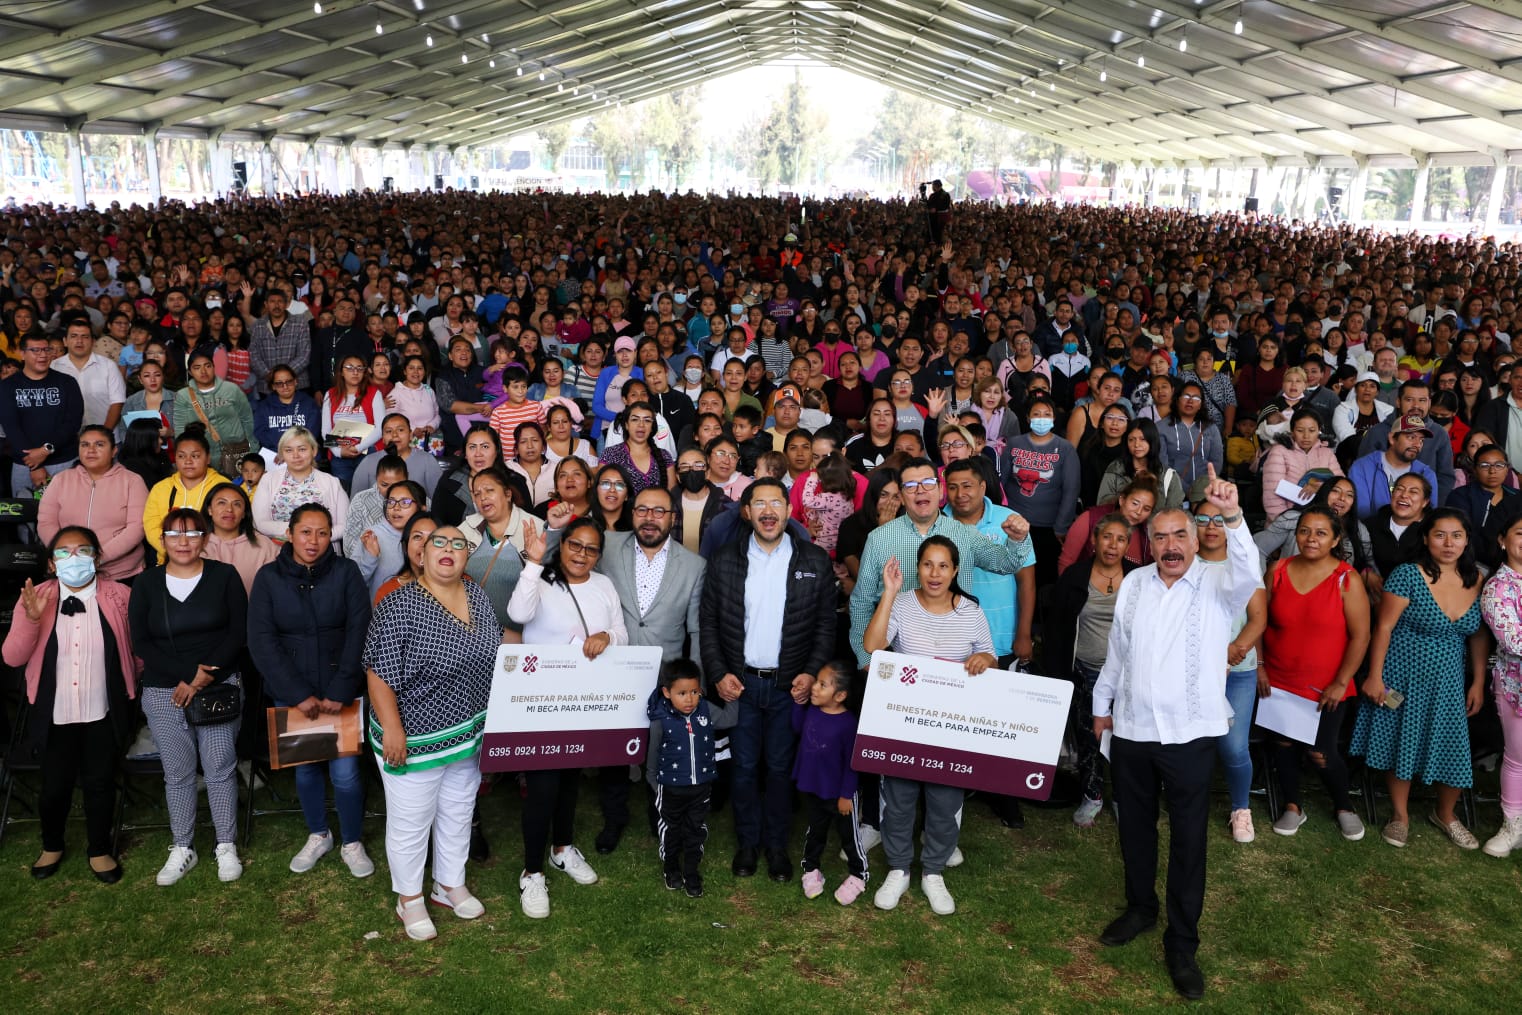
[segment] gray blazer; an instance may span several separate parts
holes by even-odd
[[[597,569],[611,580],[619,596],[630,644],[662,647],[664,660],[683,657],[685,640],[690,635],[691,647],[686,654],[694,660],[700,659],[698,614],[706,565],[704,560],[672,539],[668,539],[666,568],[660,587],[648,612],[640,617],[635,575],[635,554],[642,552],[633,532],[607,532]]]

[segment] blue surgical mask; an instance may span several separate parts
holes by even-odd
[[[1054,426],[1054,419],[1047,417],[1036,417],[1029,420],[1029,428],[1032,433],[1038,436],[1044,436],[1050,433]]]
[[[676,293],[672,295],[675,305],[685,305],[687,301],[687,294],[683,293]]]
[[[730,311],[731,315],[738,317],[744,314],[745,308],[743,304],[736,303],[730,305]]]
[[[90,585],[95,576],[95,561],[91,558],[83,557],[76,554],[68,557],[62,561],[55,562],[55,570],[59,579],[63,584],[73,588],[81,588]]]
[[[1066,342],[1063,346],[1063,352],[1069,355],[1077,354],[1078,346],[1076,342]]]

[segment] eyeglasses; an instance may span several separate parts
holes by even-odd
[[[1479,470],[1490,471],[1501,471],[1509,468],[1509,464],[1504,461],[1499,462],[1485,462],[1477,463],[1475,467]]]
[[[725,449],[716,449],[710,453],[714,458],[729,459],[736,459],[739,457],[736,452]]]
[[[620,481],[603,481],[598,483],[598,489],[616,492],[622,492],[627,490],[626,484]]]
[[[753,510],[757,510],[763,508],[769,508],[775,510],[785,510],[788,506],[787,502],[777,499],[770,499],[768,500],[753,500],[749,502],[749,507]]]
[[[1194,516],[1195,523],[1200,526],[1211,526],[1221,528],[1225,528],[1226,522],[1224,515],[1210,515],[1198,514]]]
[[[896,379],[891,381],[891,384],[896,387],[899,386],[910,386],[913,381],[906,379]]]
[[[649,416],[630,416],[628,422],[631,424],[635,423],[654,424],[654,418]]]
[[[200,530],[166,530],[162,534],[165,539],[183,539],[187,540],[192,539],[199,538],[205,535],[204,531]]]
[[[457,551],[464,551],[471,548],[470,542],[462,537],[449,537],[436,535],[429,538],[429,542],[433,547],[441,549],[453,549]]]
[[[413,506],[416,502],[414,498],[387,498],[384,504],[388,507],[398,507],[405,508]]]
[[[944,441],[939,444],[939,450],[943,452],[968,448],[970,446],[966,441],[954,440],[952,441]]]
[[[271,386],[276,387],[280,387],[295,386],[296,382],[294,378],[275,380],[271,381]]]
[[[658,521],[664,519],[668,514],[672,513],[672,509],[658,506],[638,506],[634,508],[633,514],[637,517],[652,517]]]
[[[575,540],[565,540],[563,544],[567,551],[574,554],[583,554],[592,558],[600,556],[601,550],[600,546],[590,544]],[[658,509],[663,511],[669,509]]]
[[[1181,401],[1200,401],[1201,397],[1199,394],[1187,393],[1179,396]]]
[[[342,367],[343,372],[363,372],[366,368],[364,365],[349,365],[347,364]]]
[[[922,489],[929,491],[937,489],[939,485],[939,479],[932,477],[920,480],[902,481],[900,485],[901,490],[907,492],[912,492]]]
[[[87,559],[92,559],[96,557],[96,551],[93,546],[86,544],[70,548],[66,547],[55,548],[52,552],[53,559],[59,561],[64,560],[71,556],[76,556]]]

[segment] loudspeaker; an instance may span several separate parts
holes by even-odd
[[[1339,187],[1328,187],[1328,202],[1330,207],[1335,208],[1339,207],[1344,194],[1343,188]]]
[[[441,175],[434,175],[434,190],[444,190],[444,177]]]
[[[390,193],[394,192],[395,186],[395,182],[394,177],[387,176],[383,178],[383,193]]]
[[[472,175],[470,178],[470,188],[473,190],[479,190],[480,185],[478,176]]]
[[[234,189],[239,191],[246,190],[248,183],[248,170],[246,161],[234,161],[232,166],[234,181]]]
[[[1244,201],[1244,213],[1256,213],[1259,209],[1259,200],[1255,197],[1247,197]]]

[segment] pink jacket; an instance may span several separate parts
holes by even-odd
[[[144,570],[143,522],[148,490],[142,478],[119,464],[113,464],[99,481],[94,480],[82,465],[64,470],[51,479],[38,506],[38,525],[40,538],[47,544],[62,527],[80,524],[94,531],[103,546],[99,568],[101,577],[117,582],[134,576]]]
[[[1262,470],[1262,501],[1268,519],[1272,520],[1296,505],[1284,498],[1277,495],[1275,491],[1281,479],[1296,484],[1308,470],[1320,468],[1329,469],[1336,477],[1344,474],[1333,450],[1319,444],[1307,452],[1293,445],[1277,444],[1268,451]]]
[[[25,667],[26,694],[29,702],[36,702],[44,656],[56,622],[59,585],[57,579],[50,579],[36,587],[45,600],[41,621],[32,622],[18,600],[13,620],[0,651],[6,666]],[[109,629],[115,637],[128,697],[134,699],[141,663],[133,654],[128,614],[129,588],[108,579],[97,579],[96,599]]]

